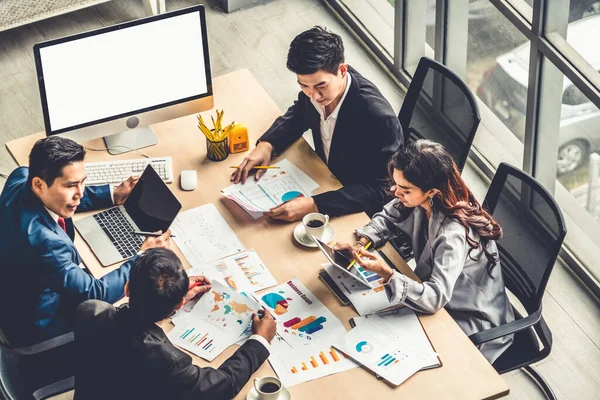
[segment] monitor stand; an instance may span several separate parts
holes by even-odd
[[[150,127],[141,127],[132,129],[119,133],[103,137],[108,152],[112,155],[116,155],[146,147],[152,146],[157,144],[159,139]]]

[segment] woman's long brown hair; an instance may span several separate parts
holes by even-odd
[[[467,242],[470,248],[468,255],[472,258],[471,252],[481,246],[488,260],[487,265],[488,274],[498,261],[497,253],[488,253],[487,246],[490,240],[499,240],[502,236],[502,228],[485,209],[481,206],[463,180],[453,159],[441,144],[428,140],[421,139],[407,145],[396,152],[387,166],[391,177],[395,169],[402,171],[405,179],[424,192],[436,188],[440,193],[436,194],[433,199],[435,209],[452,218],[465,227]],[[479,236],[479,242],[468,234],[470,229]],[[403,205],[399,203],[399,209],[405,209]]]

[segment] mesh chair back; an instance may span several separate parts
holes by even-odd
[[[443,65],[426,57],[422,57],[419,63],[404,100],[399,115],[399,119],[402,126],[406,141],[415,140],[421,138],[432,140],[442,144],[453,157],[458,167],[462,171],[467,159],[473,139],[480,122],[479,110],[473,94],[464,82],[453,72]]]
[[[528,174],[506,163],[501,163],[494,177],[483,204],[503,228],[503,238],[497,242],[505,285],[520,301],[529,313],[537,311],[541,305],[541,300],[566,233],[566,226],[560,209],[553,198],[543,186]]]

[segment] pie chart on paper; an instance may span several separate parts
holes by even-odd
[[[304,196],[301,192],[295,191],[291,191],[284,193],[282,196],[282,201],[285,202],[300,197],[304,197]]]
[[[356,344],[356,348],[357,352],[362,353],[369,353],[373,350],[373,346],[366,341],[361,341]]]

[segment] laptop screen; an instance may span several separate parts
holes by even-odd
[[[149,165],[147,166],[139,180],[125,202],[124,206],[128,214],[142,231],[153,232],[160,230],[165,232],[169,227],[181,208],[181,204],[153,168]]]

